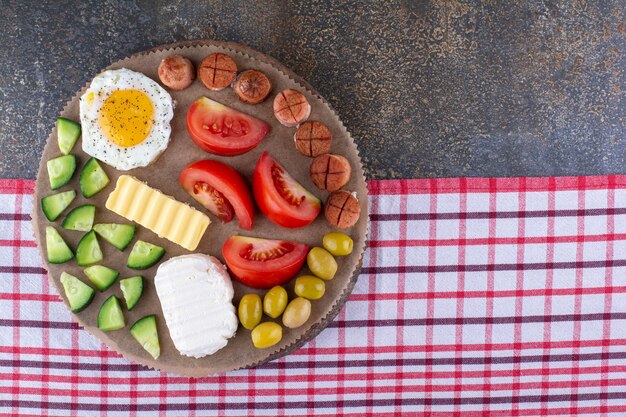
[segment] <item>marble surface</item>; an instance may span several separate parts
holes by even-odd
[[[485,2],[471,1],[390,2],[332,1],[282,2],[246,1],[237,2],[67,1],[1,1],[0,18],[0,178],[34,178],[44,143],[64,103],[103,67],[130,54],[167,43],[202,38],[229,40],[243,43],[278,59],[308,81],[333,105],[359,145],[369,179],[415,177],[466,176],[570,175],[626,172],[626,109],[625,102],[626,9],[622,0],[559,2],[553,1]]]

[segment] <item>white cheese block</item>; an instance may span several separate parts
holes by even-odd
[[[232,283],[224,265],[217,259],[211,256],[199,254],[192,254],[172,258],[160,265],[154,280],[157,293],[168,329],[175,346],[182,355],[198,358],[212,354],[225,346],[230,338],[235,334],[238,325],[238,321],[232,301],[234,293]]]

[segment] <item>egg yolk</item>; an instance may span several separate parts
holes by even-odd
[[[109,95],[102,106],[99,113],[98,122],[101,130],[108,140],[121,147],[129,147],[137,145],[144,141],[151,131],[154,119],[154,107],[148,95],[141,91],[132,89],[126,90],[118,90]]]

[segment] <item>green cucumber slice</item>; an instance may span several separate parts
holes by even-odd
[[[77,278],[65,272],[61,273],[60,280],[64,288],[65,295],[68,300],[72,312],[80,312],[88,306],[94,298],[95,292],[92,288]]]
[[[138,320],[130,329],[130,333],[149,354],[156,360],[160,355],[160,346],[159,342],[155,315],[149,315]]]
[[[99,234],[99,235],[118,249],[122,251],[128,246],[133,239],[136,227],[134,224],[119,224],[111,223],[109,224],[97,224],[93,226],[94,231]]]
[[[96,206],[88,203],[77,207],[71,210],[62,223],[62,228],[69,230],[82,231],[86,232],[91,230],[94,222]]]
[[[97,325],[99,329],[105,332],[121,329],[125,326],[125,322],[119,300],[115,295],[112,295],[104,301],[99,311],[97,321]]]
[[[86,163],[81,172],[79,181],[81,192],[85,198],[89,198],[97,193],[107,186],[110,180],[105,172],[96,159],[92,157]]]
[[[58,264],[66,262],[73,258],[74,254],[67,244],[55,228],[51,226],[46,226],[46,240],[47,256],[49,263]]]
[[[161,247],[144,241],[138,240],[134,245],[128,257],[127,266],[133,269],[146,269],[157,263],[165,253],[165,250]]]
[[[77,123],[71,120],[61,117],[57,118],[57,130],[58,142],[59,148],[62,153],[66,155],[71,151],[80,135],[81,131],[81,126]]]
[[[99,265],[94,265],[84,269],[85,274],[88,278],[96,287],[100,292],[104,291],[110,287],[115,281],[119,277],[119,272],[105,266]]]
[[[62,212],[69,206],[76,196],[76,192],[73,190],[63,192],[59,193],[50,195],[42,198],[41,203],[41,207],[44,214],[49,221],[55,221]]]
[[[50,184],[52,190],[58,189],[68,183],[71,179],[76,169],[76,157],[73,155],[64,155],[47,161],[47,168]]]
[[[142,276],[135,276],[120,280],[120,285],[128,310],[131,311],[137,303],[142,294],[143,286],[143,280]]]
[[[97,240],[95,232],[92,230],[84,235],[82,239],[79,242],[76,252],[76,258],[77,264],[81,266],[85,266],[93,264],[99,262],[103,259],[103,254]]]

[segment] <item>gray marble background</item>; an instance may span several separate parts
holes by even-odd
[[[292,2],[152,1],[0,1],[0,178],[34,178],[45,140],[65,102],[103,67],[128,55],[166,43],[203,38],[229,40],[244,43],[279,60],[308,81],[333,105],[359,145],[368,177],[377,179],[406,177],[560,175],[626,173],[625,99],[626,3],[622,0],[592,1],[495,1],[347,2],[315,1]]]

